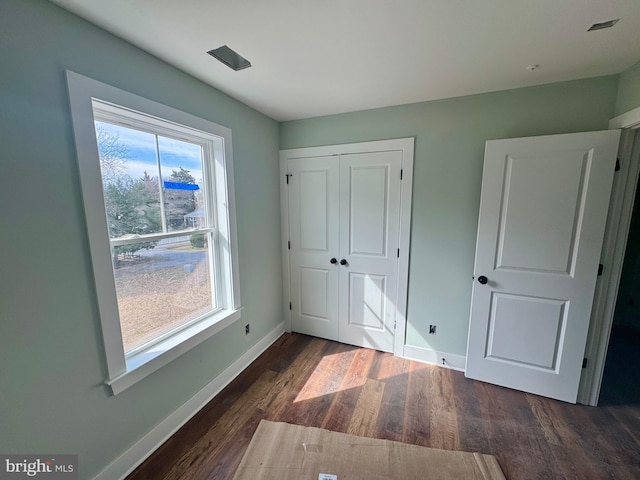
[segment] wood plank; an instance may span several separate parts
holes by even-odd
[[[255,411],[235,432],[222,438],[217,450],[212,450],[211,454],[206,456],[203,462],[198,465],[198,470],[191,469],[189,480],[207,480],[232,478],[240,462],[245,451],[249,444],[254,432],[263,416],[262,412]],[[185,478],[181,476],[177,478]]]
[[[429,384],[430,409],[429,416],[430,431],[429,440],[429,446],[435,448],[456,450],[460,450],[460,441],[458,421],[451,373],[447,370],[442,368],[430,368],[431,377]]]
[[[334,342],[328,342],[309,377],[301,387],[297,395],[283,413],[288,422],[308,426],[320,427],[347,370],[356,348]]]
[[[475,381],[470,379],[466,378],[462,372],[451,372],[450,370],[449,374],[453,387],[453,396],[455,408],[458,415],[457,424],[460,449],[465,451],[469,451],[485,453],[488,449],[487,422],[482,413],[475,389]]]
[[[372,364],[375,353],[375,351],[370,349],[359,349],[354,351],[351,363],[342,381],[322,422],[321,427],[325,429],[344,432],[345,425],[348,425],[353,414],[361,391],[367,380],[367,376]]]
[[[537,396],[526,394],[525,396],[532,412],[542,430],[544,441],[546,442],[549,460],[553,465],[555,470],[559,472],[566,478],[583,478],[588,473],[582,467],[588,460],[581,448],[579,439],[567,421],[566,415],[557,409],[568,405]],[[571,456],[566,454],[572,452]],[[598,474],[603,475],[603,471]]]
[[[187,468],[191,470],[193,478],[202,477],[202,467],[213,457],[224,451],[229,438],[241,430],[250,419],[254,416],[257,406],[272,389],[273,383],[278,373],[266,370],[259,378],[220,418],[215,424],[210,427],[205,435],[193,443],[191,448],[163,477],[168,480],[181,479]]]
[[[524,393],[501,387],[475,381],[475,387],[478,394],[482,416],[486,421],[486,427],[488,442],[488,451],[497,457],[507,478],[517,478],[524,472],[531,474],[531,478],[554,478],[555,465],[549,451],[549,447],[544,440],[544,434],[540,425],[531,411]]]
[[[628,434],[631,424],[625,421],[618,423],[613,415],[609,416],[610,411],[591,407],[580,406],[564,413],[571,419],[571,425],[579,424],[581,432],[580,439],[580,445],[584,451],[590,452],[591,459],[604,467],[611,467],[613,479],[619,477],[619,471],[625,471],[627,467],[640,468],[640,447],[633,435]]]
[[[368,437],[374,437],[377,426],[378,417],[385,387],[385,383],[375,380],[367,379],[359,394],[357,401],[346,432],[350,434]]]
[[[635,444],[636,452],[640,452],[640,409],[636,406],[615,406],[606,408],[606,411],[610,413],[612,417],[614,417],[615,421],[626,433],[633,441]]]
[[[402,441],[408,443],[425,446],[430,446],[430,415],[432,404],[432,397],[430,393],[431,377],[431,369],[425,365],[415,362],[410,362],[409,367],[409,373],[405,403],[405,411],[402,436]]]
[[[274,385],[273,389],[277,393],[270,403],[263,405],[268,418],[275,421],[283,415],[286,411],[291,409],[292,405],[311,376],[317,367],[323,356],[327,348],[327,342],[319,339],[314,339],[306,344],[306,348],[298,353],[295,363],[289,368],[282,371],[278,384]],[[301,335],[297,335],[294,337],[303,337],[307,339],[312,338]]]
[[[374,363],[374,369],[377,379],[385,384],[385,388],[383,393],[375,436],[377,438],[398,441],[402,440],[404,420],[405,400],[408,382],[408,369],[410,361],[388,354],[382,354],[378,356],[378,361]]]

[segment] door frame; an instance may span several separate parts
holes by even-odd
[[[290,289],[290,264],[288,243],[289,237],[289,208],[287,184],[288,159],[390,151],[402,151],[402,178],[400,208],[399,241],[400,255],[398,261],[396,318],[396,327],[394,337],[394,355],[403,357],[405,343],[410,243],[411,212],[415,137],[364,142],[280,150],[280,179],[282,254],[283,280],[283,309],[287,331],[292,332],[290,304],[291,300]]]
[[[577,402],[595,407],[598,403],[611,331],[631,220],[640,169],[640,155],[634,156],[634,144],[636,152],[640,147],[640,106],[612,119],[609,124],[609,129],[623,129],[618,152],[621,167],[614,179],[601,258],[601,262],[604,266],[603,274],[597,281],[587,343],[585,350],[585,356],[588,360],[586,368],[582,372]]]

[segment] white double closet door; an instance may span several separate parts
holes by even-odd
[[[403,150],[396,150],[313,157],[287,159],[290,286],[291,327],[294,331],[359,346],[390,352],[394,351],[394,335],[397,313],[399,236],[400,220]]]

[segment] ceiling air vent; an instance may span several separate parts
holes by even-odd
[[[207,53],[220,61],[229,67],[236,71],[251,67],[251,63],[246,59],[230,48],[226,44],[220,47],[209,51]]]
[[[603,22],[593,24],[587,31],[591,31],[603,29],[610,28],[616,24],[620,19],[612,19],[614,20],[610,20]]]

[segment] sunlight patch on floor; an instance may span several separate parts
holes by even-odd
[[[353,351],[348,351],[324,356],[315,369],[293,403],[308,400],[326,395],[333,394],[348,388],[358,387],[364,385],[365,379],[355,385],[351,383],[347,386],[342,383],[343,378],[337,375],[335,369],[345,357],[349,357],[353,356]]]
[[[295,399],[294,403],[333,394],[355,388],[362,388],[368,379],[369,367],[373,368],[374,356],[381,354],[375,350],[364,348],[358,348],[354,354],[354,350],[324,356],[315,369]],[[371,379],[380,381],[401,375],[406,375],[411,371],[416,371],[428,368],[429,365],[396,357],[391,354],[384,354],[378,362],[377,372]],[[344,364],[351,358],[348,367]],[[342,375],[338,370],[345,370]]]

